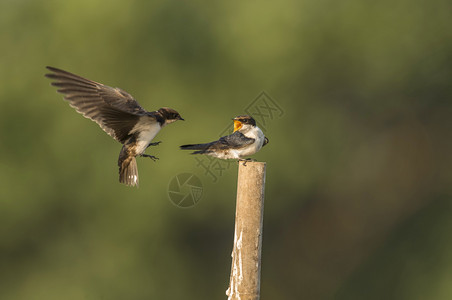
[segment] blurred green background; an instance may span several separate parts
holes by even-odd
[[[192,156],[177,149],[180,144],[211,141],[220,134],[264,89],[283,110],[283,115],[268,122],[265,132],[271,143],[254,157],[267,163],[267,176],[262,263],[261,299],[452,299],[452,83],[452,11],[450,1],[435,0],[391,1],[211,1],[116,1],[96,0],[58,1],[2,0],[0,6],[0,299],[224,299],[229,280],[233,236],[237,167],[235,163],[214,183]],[[74,112],[44,77],[46,65],[58,67],[130,92],[148,111],[167,106],[178,110],[187,121],[170,125],[156,137],[164,143],[147,151],[161,158],[159,162],[139,158],[140,188],[129,188],[118,184],[117,161],[120,145],[87,119]],[[192,209],[179,209],[168,200],[167,190],[170,180],[183,171],[198,175],[204,187],[202,200]]]

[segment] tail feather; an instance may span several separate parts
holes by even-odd
[[[180,146],[180,149],[183,150],[198,150],[191,153],[192,154],[204,154],[209,152],[211,152],[207,150],[211,147],[211,143],[206,143],[208,144],[192,144],[184,145]]]
[[[126,152],[123,146],[123,149],[120,154],[118,161],[119,171],[119,181],[124,184],[128,186],[138,186],[139,183],[138,170],[135,156],[127,155],[127,150]]]
[[[119,181],[124,184],[128,186],[138,186],[139,182],[138,171],[136,160],[136,158],[132,156],[133,157],[129,157],[123,161],[119,167]]]

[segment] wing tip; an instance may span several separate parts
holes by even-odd
[[[54,79],[58,79],[58,77],[57,73],[60,72],[61,72],[61,70],[57,68],[49,66],[46,66],[45,68],[50,71],[54,73],[47,73],[43,75],[47,78]]]

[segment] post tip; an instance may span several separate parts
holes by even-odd
[[[243,167],[251,166],[266,165],[266,162],[252,161],[251,161],[242,160],[238,162],[240,166],[245,166]]]

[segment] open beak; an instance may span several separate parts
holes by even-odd
[[[238,130],[243,126],[241,122],[237,120],[234,119],[233,122],[234,120],[234,132]]]

